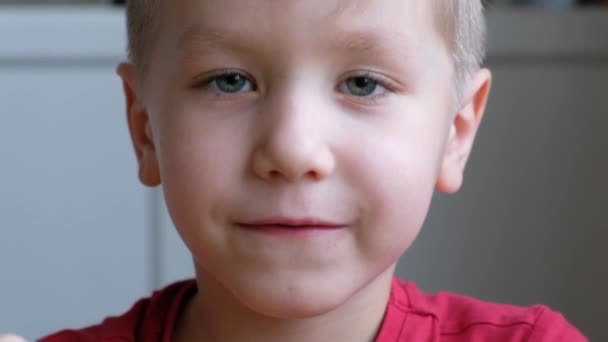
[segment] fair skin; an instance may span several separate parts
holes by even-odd
[[[453,102],[454,70],[450,54],[436,28],[429,0],[389,0],[377,1],[331,0],[298,1],[180,0],[163,3],[162,30],[149,55],[151,65],[145,80],[139,79],[132,65],[125,63],[117,69],[124,81],[128,120],[143,183],[150,186],[162,184],[171,218],[193,256],[199,291],[183,311],[174,333],[174,341],[372,341],[381,325],[396,262],[416,238],[426,216],[434,190],[452,194],[461,187],[464,168],[484,111],[491,78],[488,70],[480,70],[464,85],[464,97],[456,107]]]

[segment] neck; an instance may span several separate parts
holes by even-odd
[[[204,272],[197,272],[198,293],[187,305],[176,327],[173,341],[209,341],[218,342],[229,341],[233,342],[246,341],[288,341],[292,342],[307,341],[323,341],[329,339],[335,341],[353,341],[370,342],[374,340],[381,325],[390,293],[391,282],[394,270],[394,265],[364,287],[335,309],[318,316],[302,319],[281,319],[262,315],[244,306],[220,284]]]

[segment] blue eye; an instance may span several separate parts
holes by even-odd
[[[343,81],[339,86],[338,89],[341,93],[359,98],[362,100],[366,100],[374,101],[395,91],[390,85],[390,81],[386,80],[381,76],[377,76],[367,72],[366,73],[352,76]]]
[[[237,93],[249,91],[253,90],[252,83],[244,76],[240,74],[236,73],[230,73],[226,74],[217,76],[212,80],[212,84],[220,91],[226,93]]]
[[[351,94],[359,97],[363,97],[373,95],[380,86],[378,82],[368,77],[360,76],[355,77],[351,77],[345,81],[347,89]]]
[[[256,91],[255,86],[252,81],[250,81],[248,77],[242,73],[233,71],[227,71],[222,73],[218,73],[205,79],[205,80],[194,86],[194,88],[203,89],[216,93],[231,94],[235,94]]]

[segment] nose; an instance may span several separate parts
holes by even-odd
[[[306,180],[320,181],[330,176],[335,168],[335,158],[330,142],[330,129],[328,120],[323,118],[315,104],[319,101],[301,96],[291,96],[286,100],[278,100],[271,104],[259,115],[258,130],[259,137],[252,156],[252,170],[257,177],[267,181],[281,180],[291,182]]]

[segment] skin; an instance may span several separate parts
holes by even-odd
[[[379,1],[332,0],[297,1],[179,0],[164,3],[161,34],[150,52],[150,73],[139,79],[132,64],[122,63],[117,70],[124,82],[128,121],[138,162],[140,180],[149,187],[162,184],[169,212],[178,231],[193,255],[199,292],[184,309],[174,335],[174,340],[259,341],[373,341],[382,321],[396,262],[414,241],[426,217],[433,192],[455,193],[461,187],[464,168],[485,108],[491,78],[489,70],[479,70],[465,86],[464,97],[457,107],[452,101],[454,71],[449,51],[438,33],[428,1],[383,0]],[[270,234],[244,228],[243,224],[270,217],[312,217],[339,224],[340,229],[312,230],[303,234]],[[237,93],[225,92],[215,76],[227,69],[247,80]],[[371,95],[352,92],[371,82]]]

